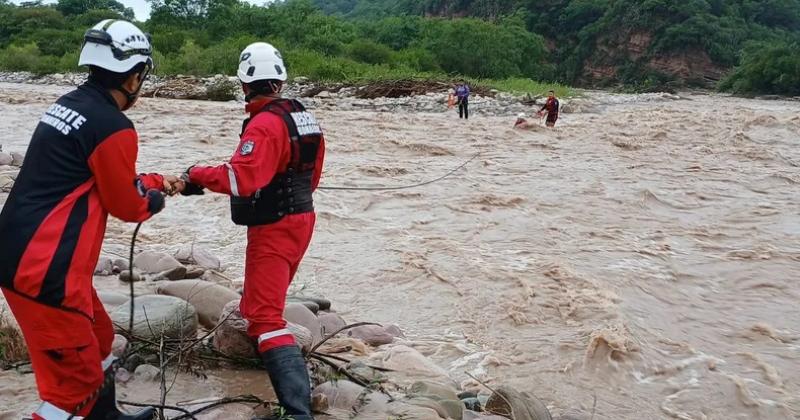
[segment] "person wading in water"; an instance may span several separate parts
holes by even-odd
[[[549,91],[547,100],[538,113],[541,116],[546,114],[546,123],[547,127],[554,127],[558,118],[559,111],[560,105],[558,100],[555,95],[555,91]]]

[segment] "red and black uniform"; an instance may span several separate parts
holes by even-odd
[[[275,348],[295,344],[294,338],[287,329],[283,314],[287,290],[310,243],[316,218],[311,197],[320,180],[324,157],[324,138],[317,122],[296,100],[268,99],[249,103],[246,108],[252,117],[245,121],[239,145],[229,163],[214,167],[192,167],[189,172],[189,182],[231,196],[232,214],[235,223],[248,226],[244,291],[240,307],[243,317],[249,321],[248,334],[257,339],[262,353]]]
[[[38,418],[57,418],[61,411],[83,416],[91,410],[91,403],[77,413],[71,412],[102,384],[104,368],[110,363],[109,356],[114,334],[111,322],[97,296],[92,284],[93,273],[101,250],[108,214],[128,222],[142,222],[163,208],[163,196],[151,190],[163,190],[163,178],[157,174],[136,176],[135,167],[138,150],[138,137],[133,125],[118,108],[112,96],[100,86],[88,83],[60,98],[44,114],[31,139],[24,164],[0,215],[0,285],[7,301],[21,328],[27,344],[40,395],[45,403],[34,416]]]
[[[548,126],[554,126],[558,118],[559,114],[559,101],[554,97],[548,97],[546,102],[541,109],[541,111],[547,111],[546,122]]]

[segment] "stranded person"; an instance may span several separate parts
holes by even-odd
[[[548,94],[548,97],[545,103],[539,111],[539,115],[543,115],[546,114],[546,123],[547,127],[554,127],[556,122],[558,118],[559,110],[559,102],[555,95],[555,92],[551,90]]]

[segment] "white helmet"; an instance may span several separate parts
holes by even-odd
[[[249,83],[260,80],[272,80],[287,81],[287,72],[281,54],[275,47],[270,44],[262,42],[257,42],[249,45],[243,50],[240,56],[240,62],[237,74],[241,82],[245,83]]]
[[[148,35],[131,23],[123,20],[108,19],[102,21],[86,32],[84,36],[84,44],[80,53],[79,65],[93,65],[117,73],[125,73],[141,63],[145,63],[151,68],[153,67],[151,42]]]

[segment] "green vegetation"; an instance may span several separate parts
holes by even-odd
[[[796,93],[797,67],[780,54],[795,51],[800,38],[800,0],[690,0],[682,3],[669,0],[562,0],[545,4],[532,0],[284,0],[263,8],[238,0],[151,0],[152,16],[143,25],[153,36],[158,74],[235,74],[238,52],[251,41],[267,40],[283,51],[291,74],[326,81],[355,81],[412,78],[451,80],[461,77],[493,81],[484,82],[501,90],[536,90],[534,80],[564,84],[623,85],[639,91],[707,84],[730,73],[720,87],[738,92]],[[115,0],[60,0],[52,6],[33,1],[19,6],[0,0],[0,69],[40,73],[73,71],[84,29],[106,17],[130,17],[131,12]]]
[[[800,96],[800,43],[779,42],[770,44],[760,43],[754,43],[747,46],[740,65],[734,72],[721,83],[721,89],[741,94],[754,93],[754,92],[771,94]]]

